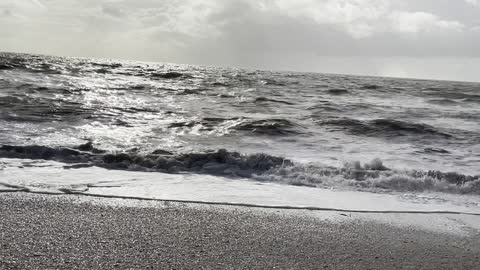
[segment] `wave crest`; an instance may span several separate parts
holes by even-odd
[[[110,153],[94,148],[91,142],[73,148],[55,148],[35,145],[27,146],[16,146],[4,145],[0,147],[0,157],[12,158],[53,160],[66,163],[77,163],[77,165],[65,167],[71,169],[89,166],[96,166],[109,169],[174,173],[189,172],[221,176],[250,178],[259,181],[274,182],[292,185],[329,188],[334,187],[352,187],[369,190],[412,191],[434,191],[464,194],[480,194],[480,176],[465,175],[457,172],[451,172],[408,170],[393,170],[386,167],[380,159],[375,159],[362,165],[359,161],[347,163],[342,167],[327,167],[314,164],[298,164],[282,157],[278,157],[265,154],[252,154],[248,155],[223,149],[201,153],[181,153],[177,154],[162,150],[156,150],[148,154],[132,153]]]
[[[365,121],[348,118],[342,118],[340,119],[336,119],[319,122],[320,125],[329,127],[329,129],[334,131],[339,130],[346,131],[355,135],[387,137],[394,137],[410,135],[416,135],[433,136],[445,138],[451,138],[452,136],[433,127],[425,124],[412,123],[390,119],[377,119]]]
[[[208,117],[200,120],[184,122],[179,122],[171,123],[167,128],[180,129],[192,129],[197,128],[201,131],[222,131],[222,133],[233,131],[238,131],[249,132],[260,135],[278,136],[283,135],[296,134],[300,133],[297,126],[288,120],[284,119],[263,119],[255,120],[257,119],[234,118],[228,118]]]

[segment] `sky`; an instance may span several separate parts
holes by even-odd
[[[221,66],[231,66],[258,69],[299,71],[452,80],[480,81],[480,0],[0,0],[0,51],[24,52],[68,56],[79,56]]]

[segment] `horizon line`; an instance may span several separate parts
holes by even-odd
[[[93,59],[108,61],[127,61],[145,63],[165,64],[178,65],[194,66],[214,68],[224,68],[239,69],[249,71],[280,72],[279,73],[285,72],[311,74],[318,74],[338,76],[363,77],[372,78],[397,79],[406,80],[427,81],[450,82],[469,83],[480,84],[480,81],[472,81],[449,79],[441,79],[427,78],[413,77],[391,76],[345,73],[326,72],[320,71],[305,71],[282,69],[273,69],[249,67],[229,65],[221,65],[199,64],[183,63],[154,60],[144,60],[134,59],[118,58],[87,56],[61,55],[42,53],[18,51],[0,51],[0,54],[4,53],[9,54],[19,54],[43,56],[54,57],[74,58]]]

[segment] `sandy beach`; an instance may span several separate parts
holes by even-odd
[[[359,220],[338,212],[339,220],[323,219],[299,214],[294,211],[264,211],[251,208],[207,206],[153,202],[144,203],[127,200],[94,199],[71,195],[52,196],[26,193],[2,193],[0,197],[0,269],[480,269],[480,237],[477,231],[466,235],[443,234],[412,227],[399,227]]]

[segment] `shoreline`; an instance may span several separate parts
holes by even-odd
[[[397,269],[401,268],[422,269],[478,269],[480,265],[480,234],[476,230],[465,236],[434,232],[412,227],[398,227],[351,217],[339,212],[330,213],[330,218],[314,217],[301,210],[258,209],[242,207],[223,207],[211,205],[193,205],[186,203],[160,202],[141,202],[125,199],[87,198],[76,195],[61,195],[53,196],[18,192],[14,193],[0,193],[0,246],[0,269],[42,269],[49,268],[72,269],[126,269],[198,269],[262,269],[266,268],[285,269]]]
[[[221,207],[239,207],[255,209],[261,209],[266,210],[270,209],[275,210],[290,210],[309,211],[328,212],[370,214],[409,214],[432,215],[457,215],[479,217],[480,213],[472,212],[455,211],[445,210],[446,211],[438,210],[379,210],[359,209],[337,208],[328,207],[306,206],[276,205],[248,203],[237,202],[219,201],[188,200],[180,199],[166,199],[130,196],[99,194],[93,193],[77,192],[64,188],[59,190],[59,192],[39,191],[32,191],[22,187],[2,184],[9,189],[0,189],[0,193],[26,193],[35,195],[56,196],[64,196],[71,195],[79,197],[85,197],[92,200],[99,199],[128,200],[142,202],[167,203],[197,205],[205,205]]]

